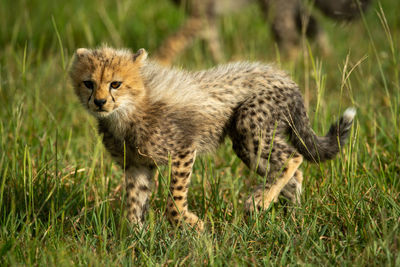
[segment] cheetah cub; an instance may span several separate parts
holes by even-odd
[[[171,159],[172,177],[170,183],[170,193],[167,205],[167,216],[172,223],[177,224],[184,222],[201,231],[204,226],[202,221],[188,209],[187,197],[192,169],[197,154],[214,151],[227,135],[231,138],[234,151],[245,164],[267,180],[265,184],[258,187],[245,203],[245,208],[249,213],[255,209],[266,209],[281,194],[293,202],[299,202],[303,173],[298,169],[304,158],[309,161],[318,163],[333,158],[338,152],[349,134],[355,112],[353,108],[347,109],[339,121],[333,124],[325,137],[319,137],[311,129],[299,88],[285,73],[268,65],[244,62],[221,65],[209,70],[191,72],[163,67],[148,59],[146,51],[142,48],[134,54],[127,50],[116,50],[105,46],[95,50],[81,48],[77,50],[70,72],[74,89],[81,102],[98,121],[98,131],[103,137],[103,143],[114,159],[126,169],[127,214],[130,221],[141,224],[151,190],[151,181],[156,165],[167,164]]]

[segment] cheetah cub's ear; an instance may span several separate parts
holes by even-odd
[[[142,48],[138,50],[133,56],[133,61],[137,62],[138,63],[142,63],[147,59],[147,55],[148,55],[146,50]]]
[[[79,48],[76,50],[76,54],[78,57],[82,57],[85,56],[90,53],[90,50],[86,48]]]

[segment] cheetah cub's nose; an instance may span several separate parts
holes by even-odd
[[[94,99],[94,101],[95,105],[99,107],[100,108],[105,104],[107,100],[105,99]]]

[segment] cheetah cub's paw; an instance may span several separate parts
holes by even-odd
[[[200,218],[199,220],[198,216],[193,213],[189,211],[183,211],[182,215],[173,211],[169,217],[170,222],[175,225],[180,226],[181,226],[183,222],[194,229],[199,232],[203,232],[204,230],[204,223]]]
[[[264,193],[264,196],[263,194],[255,193],[255,194],[249,197],[246,201],[244,205],[245,212],[248,213],[252,213],[256,210],[255,209],[259,211],[268,209],[272,202],[276,203],[278,201],[278,197],[273,198],[269,200],[267,194]]]
[[[200,218],[199,220],[198,216],[191,212],[187,212],[184,217],[184,221],[193,228],[197,231],[199,232],[203,232],[204,230],[204,223]]]

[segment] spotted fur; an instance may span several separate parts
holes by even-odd
[[[167,216],[172,223],[179,224],[184,222],[199,230],[203,230],[203,222],[188,209],[187,196],[192,170],[196,155],[214,151],[227,135],[231,138],[234,150],[244,163],[266,179],[266,183],[256,189],[254,194],[245,203],[246,210],[265,209],[281,194],[293,202],[299,202],[303,177],[298,168],[304,158],[313,162],[320,162],[333,158],[348,135],[356,110],[348,109],[325,137],[318,137],[311,128],[298,86],[283,72],[265,64],[244,62],[221,65],[209,70],[193,72],[163,67],[148,59],[146,51],[142,49],[133,54],[126,50],[115,50],[106,46],[95,50],[78,49],[70,72],[75,92],[82,103],[97,119],[99,132],[102,136],[105,147],[119,164],[126,167],[127,214],[131,221],[141,224],[151,189],[151,180],[155,166],[165,164],[171,160],[172,176],[170,183],[170,194],[167,205]]]

